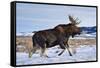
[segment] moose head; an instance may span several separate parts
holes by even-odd
[[[63,31],[66,35],[67,36],[72,36],[73,37],[78,34],[81,34],[81,28],[77,26],[77,25],[82,21],[78,22],[78,18],[75,18],[70,15],[69,14],[69,19],[70,23],[68,24],[61,24],[55,27],[58,28],[62,33]]]
[[[81,32],[81,28],[77,26],[77,25],[81,23],[81,21],[78,22],[79,19],[77,18],[79,17],[75,18],[73,16],[69,15],[69,19],[70,23],[69,23],[67,28],[68,34],[69,32],[72,36],[73,37],[78,34],[80,35],[82,31]]]
[[[60,24],[54,28],[58,29],[61,33],[62,33],[66,34],[67,38],[69,36],[75,37],[74,36],[78,34],[80,35],[82,31],[80,27],[76,26],[82,21],[78,22],[79,19],[78,18],[74,18],[74,17],[70,15],[68,16],[69,18],[70,23],[68,24]]]

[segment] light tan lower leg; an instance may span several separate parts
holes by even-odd
[[[41,48],[41,52],[40,56],[43,57],[41,56],[48,57],[46,52],[47,50],[46,45],[46,43],[44,48]]]

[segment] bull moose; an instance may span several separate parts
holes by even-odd
[[[77,26],[77,24],[81,23],[76,21],[79,19],[77,17],[76,19],[74,18],[70,15],[69,16],[70,23],[68,24],[60,24],[55,27],[51,29],[43,30],[35,32],[35,33],[32,37],[33,46],[33,50],[29,53],[29,57],[31,57],[33,53],[35,53],[38,47],[39,48],[41,49],[41,53],[40,56],[42,57],[43,56],[48,57],[46,53],[45,52],[47,48],[53,47],[57,45],[59,45],[62,50],[63,48],[63,51],[57,55],[60,55],[67,49],[69,53],[70,56],[72,56],[72,54],[69,49],[68,41],[70,36],[74,37],[76,35],[81,33],[81,31],[80,27]]]

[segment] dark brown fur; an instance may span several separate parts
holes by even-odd
[[[47,55],[45,53],[46,48],[54,47],[54,46],[58,45],[64,50],[58,55],[60,55],[65,51],[66,47],[68,51],[70,56],[72,56],[72,55],[69,49],[68,41],[70,36],[74,37],[76,34],[80,34],[81,31],[79,27],[76,26],[77,22],[75,22],[75,20],[70,16],[69,15],[69,20],[72,22],[68,24],[61,24],[57,26],[52,29],[45,30],[39,31],[38,31],[34,34],[32,38],[33,42],[33,49],[32,53],[36,53],[35,52],[38,47],[41,49],[41,56],[43,56],[43,55],[47,57]],[[29,55],[30,57],[32,56],[30,55]]]

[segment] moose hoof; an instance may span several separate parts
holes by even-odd
[[[29,56],[30,59],[32,56]]]
[[[58,56],[59,56],[63,53],[59,53]]]
[[[39,57],[48,58],[50,57],[46,55],[45,55],[43,55]]]
[[[46,55],[44,57],[48,58],[50,57]]]
[[[33,57],[32,56],[32,53],[29,53],[29,58]]]
[[[72,56],[72,54],[69,55]]]

